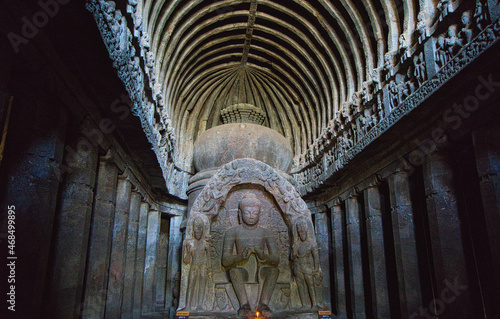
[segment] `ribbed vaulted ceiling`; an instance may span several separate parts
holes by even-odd
[[[343,102],[350,100],[353,93],[359,91],[373,69],[382,67],[385,53],[397,50],[399,36],[403,32],[411,38],[419,8],[415,0],[225,0],[143,0],[143,23],[150,37],[151,49],[155,54],[157,72],[167,110],[176,130],[178,152],[186,159],[185,167],[190,166],[193,142],[200,133],[221,123],[220,110],[235,103],[251,103],[263,109],[267,115],[265,124],[286,136],[292,144],[296,158],[300,157],[335,117]],[[420,5],[435,4],[432,0],[419,0]]]

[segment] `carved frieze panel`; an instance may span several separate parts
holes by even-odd
[[[500,33],[500,20],[486,27],[481,31],[469,43],[469,37],[473,37],[475,31],[470,32],[469,13],[462,13],[462,26],[458,32],[458,26],[452,25],[440,36],[441,40],[430,38],[436,43],[435,52],[435,60],[431,63],[437,63],[438,69],[436,74],[429,80],[423,71],[428,67],[429,63],[422,64],[420,52],[416,56],[412,66],[406,68],[405,74],[397,73],[393,74],[392,59],[387,55],[384,70],[388,81],[384,89],[384,97],[385,110],[389,110],[386,115],[380,108],[377,113],[380,119],[377,124],[366,131],[362,129],[350,134],[348,121],[333,121],[331,126],[326,132],[335,128],[331,134],[332,138],[327,142],[317,146],[323,156],[315,159],[315,161],[305,168],[294,174],[300,193],[305,194],[313,190],[320,185],[330,176],[344,167],[352,158],[358,154],[369,144],[403,117],[419,105],[447,81],[498,40]],[[442,41],[442,48],[438,46],[438,41]]]

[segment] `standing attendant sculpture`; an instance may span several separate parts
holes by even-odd
[[[253,193],[247,193],[238,205],[238,212],[241,224],[227,230],[224,238],[222,258],[222,264],[228,272],[229,277],[234,290],[240,304],[238,315],[244,318],[249,318],[251,315],[251,310],[246,290],[245,289],[245,284],[248,280],[248,271],[241,266],[246,264],[253,253],[256,257],[258,262],[258,271],[262,286],[257,310],[261,313],[263,317],[268,318],[272,317],[272,311],[268,306],[278,278],[279,272],[277,267],[279,263],[279,255],[277,245],[274,237],[271,231],[258,225],[262,205],[259,199]]]
[[[302,305],[301,309],[311,308],[315,309],[317,305],[316,288],[315,282],[322,280],[318,248],[316,242],[312,240],[307,221],[305,218],[299,218],[295,224],[295,243],[293,244],[291,258],[294,263],[293,266],[293,273],[296,279],[297,284]]]
[[[206,293],[207,279],[208,275],[209,247],[205,230],[205,223],[201,217],[196,217],[193,222],[192,227],[192,238],[185,241],[183,249],[183,260],[185,264],[190,264],[190,268],[188,282],[187,308],[193,311],[201,311],[204,307],[204,298]]]

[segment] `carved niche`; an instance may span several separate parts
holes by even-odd
[[[203,317],[209,318],[216,316],[249,318],[259,311],[262,317],[269,318],[275,315],[284,315],[291,318],[298,313],[313,313],[312,309],[323,308],[321,280],[321,270],[319,266],[318,253],[310,211],[292,184],[276,170],[257,160],[246,158],[235,160],[223,166],[210,180],[194,202],[187,222],[186,237],[184,241],[179,310],[186,310]],[[252,205],[260,208],[257,225],[253,226],[254,220],[250,220],[242,212]],[[236,277],[243,282],[248,305],[240,304],[242,292],[241,286],[236,286]],[[299,295],[298,286],[303,287],[308,284],[307,292],[302,291]],[[255,234],[248,237],[250,233],[243,233],[250,227],[257,227],[251,231]],[[265,237],[267,243],[263,244],[260,239]]]

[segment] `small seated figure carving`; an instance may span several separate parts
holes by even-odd
[[[312,240],[310,232],[308,230],[308,224],[305,218],[299,218],[295,224],[296,230],[296,238],[292,248],[291,260],[294,262],[293,267],[293,273],[296,279],[302,306],[300,309],[306,309],[308,303],[313,310],[317,306],[315,281],[321,281],[321,274],[318,248],[316,242]]]
[[[279,272],[277,267],[279,263],[279,255],[277,245],[273,233],[269,230],[258,225],[262,206],[260,200],[252,193],[247,193],[238,205],[238,212],[241,224],[231,228],[226,231],[224,239],[222,257],[222,265],[228,270],[229,278],[240,304],[240,308],[238,314],[240,317],[247,318],[251,317],[251,310],[245,286],[247,280],[248,274],[247,270],[242,267],[249,259],[252,254],[256,256],[258,263],[259,272],[263,281],[257,310],[266,318],[272,317],[272,311],[268,306],[278,278]]]
[[[207,274],[209,258],[209,245],[206,239],[205,228],[205,224],[201,217],[195,217],[192,228],[193,228],[193,238],[185,241],[183,249],[183,260],[185,264],[190,264],[190,268],[187,287],[188,285],[187,302],[187,308],[193,311],[198,311],[203,310],[204,302],[204,297],[206,293],[206,288],[208,273]]]
[[[461,47],[461,42],[457,35],[456,26],[457,25],[450,25],[448,29],[447,36],[446,38],[445,36],[445,47],[447,51],[448,59],[448,60],[452,58],[455,53],[455,51],[457,47]]]

